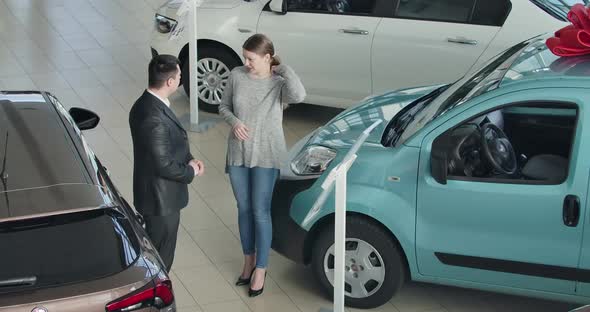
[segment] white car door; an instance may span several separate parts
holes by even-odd
[[[290,65],[301,78],[307,92],[306,102],[335,107],[347,107],[371,93],[371,45],[378,24],[381,18],[374,14],[377,0],[287,0],[287,14],[277,14],[265,8],[260,17],[257,32],[266,34],[273,40],[277,54],[285,64]]]
[[[452,82],[463,76],[475,63],[501,28],[510,10],[510,0],[479,1],[473,0],[390,0],[395,2],[391,17],[382,20],[375,35],[372,54],[373,82],[373,93],[380,93],[387,90],[418,86]]]

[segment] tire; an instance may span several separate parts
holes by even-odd
[[[389,301],[401,287],[405,278],[405,265],[400,252],[390,233],[386,232],[370,221],[359,217],[349,216],[346,223],[347,234],[346,251],[352,251],[371,251],[371,253],[361,252],[361,256],[347,256],[344,263],[348,269],[348,273],[345,269],[345,304],[350,307],[365,309],[374,308],[382,305]],[[334,225],[329,225],[319,233],[312,250],[312,268],[316,277],[328,295],[333,296],[333,285],[327,273],[334,265],[333,255],[334,245]],[[379,278],[371,279],[367,275],[370,270],[374,276],[382,276],[382,282]],[[365,294],[360,291],[355,291],[361,289],[360,285],[364,285]],[[362,257],[363,253],[368,257]],[[333,280],[333,270],[331,276]],[[362,284],[362,280],[367,281]]]
[[[213,113],[218,113],[218,109],[223,93],[223,88],[225,88],[230,71],[240,64],[230,52],[223,48],[208,46],[198,47],[198,72],[205,77],[199,79],[198,86],[200,90],[205,83],[204,89],[200,92],[198,104],[200,109],[206,112]],[[190,97],[190,75],[189,60],[185,58],[183,61],[183,65],[181,70],[183,87],[187,95]]]

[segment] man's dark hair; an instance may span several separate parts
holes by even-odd
[[[177,71],[177,65],[181,65],[179,61],[175,56],[162,54],[154,57],[150,62],[148,68],[148,84],[150,88],[161,88],[168,79],[173,78]]]

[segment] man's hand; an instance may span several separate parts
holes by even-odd
[[[249,133],[249,129],[244,125],[245,124],[239,123],[232,129],[234,134],[239,140],[244,141],[248,139],[249,138],[248,131]]]
[[[192,159],[189,163],[189,165],[193,167],[194,171],[196,176],[201,176],[204,174],[205,168],[204,163],[200,160]]]

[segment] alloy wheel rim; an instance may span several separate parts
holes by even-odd
[[[229,68],[222,62],[214,58],[202,58],[197,63],[197,90],[199,97],[199,99],[210,105],[220,105],[224,91],[227,85],[227,82],[229,78],[230,72]]]
[[[345,251],[345,295],[352,298],[366,298],[376,293],[382,286],[385,280],[385,264],[379,252],[370,244],[365,241],[358,239],[350,238],[346,240]],[[326,276],[332,286],[334,285],[334,261],[335,247],[333,244],[327,251],[324,257],[323,265]]]

